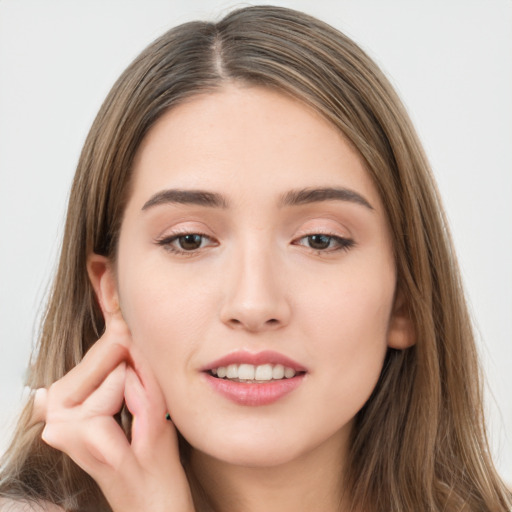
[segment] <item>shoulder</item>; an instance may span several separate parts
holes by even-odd
[[[47,502],[39,502],[35,503],[33,502],[19,501],[9,500],[11,499],[0,498],[0,512],[64,512],[64,509],[54,504]]]

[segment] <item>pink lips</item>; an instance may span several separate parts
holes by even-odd
[[[297,372],[305,372],[306,368],[289,358],[283,355],[273,351],[264,351],[256,353],[252,353],[247,351],[238,351],[227,355],[210,363],[201,370],[206,371],[223,366],[227,366],[230,364],[251,364],[255,366],[265,364],[281,364],[284,366],[292,368]]]
[[[240,405],[253,406],[259,406],[272,404],[296,389],[303,381],[306,370],[303,366],[281,354],[271,351],[265,351],[257,353],[252,353],[245,351],[238,351],[214,361],[202,369],[205,379],[213,389],[224,397]],[[291,378],[261,383],[241,383],[215,377],[208,372],[212,369],[231,364],[245,364],[253,365],[272,364],[279,364],[293,369],[298,373]]]

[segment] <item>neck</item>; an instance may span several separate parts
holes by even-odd
[[[247,467],[231,464],[211,457],[193,449],[190,455],[189,473],[198,511],[203,512],[292,512],[319,510],[326,512],[339,512],[349,509],[344,499],[343,470],[342,464],[346,456],[346,443],[341,441],[338,436],[334,436],[319,447],[288,462],[269,467]]]

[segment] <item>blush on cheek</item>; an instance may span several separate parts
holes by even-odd
[[[170,290],[153,290],[149,293],[140,292],[130,294],[127,288],[123,308],[123,314],[130,330],[135,343],[140,346],[148,358],[164,358],[181,347],[190,347],[194,340],[201,339],[200,335],[207,317],[197,300],[186,295],[170,292]],[[144,290],[143,286],[138,290]]]

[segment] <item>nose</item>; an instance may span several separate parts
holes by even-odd
[[[278,263],[269,251],[247,250],[232,256],[236,261],[230,262],[223,285],[225,289],[224,298],[220,311],[221,321],[231,328],[249,331],[254,333],[279,329],[288,324],[291,314],[291,309],[284,283],[282,278],[279,274]]]

